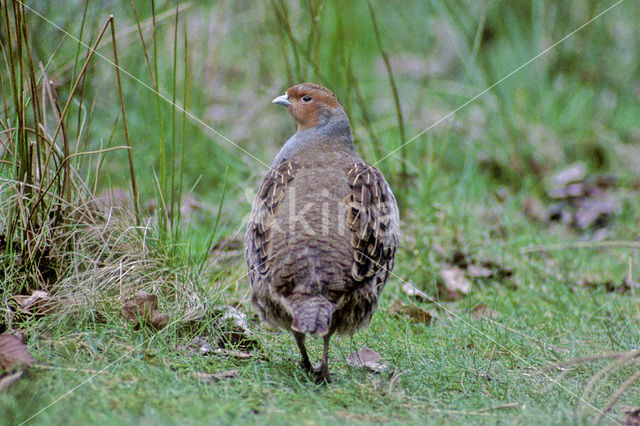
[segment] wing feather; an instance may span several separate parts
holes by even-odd
[[[351,191],[344,200],[347,207],[347,225],[351,232],[351,243],[353,250],[352,276],[355,281],[365,281],[375,276],[379,278],[378,282],[383,285],[391,271],[397,246],[399,227],[399,216],[396,200],[382,173],[373,167],[360,162],[354,164],[345,170],[351,187]]]
[[[269,245],[271,238],[271,230],[275,222],[279,205],[284,197],[289,184],[295,178],[296,162],[283,162],[275,168],[272,168],[263,180],[253,205],[245,239],[245,255],[249,269],[249,278],[252,286],[260,277],[269,273],[271,263]]]

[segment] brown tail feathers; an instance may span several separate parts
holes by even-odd
[[[325,336],[329,331],[329,327],[332,315],[335,308],[334,305],[325,298],[321,296],[311,296],[304,298],[300,298],[291,302],[292,314],[293,318],[291,327],[294,331],[311,334],[319,336]]]

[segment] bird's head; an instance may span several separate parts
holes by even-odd
[[[298,131],[306,130],[326,124],[335,119],[347,119],[344,110],[337,97],[329,89],[313,83],[302,83],[289,88],[284,95],[275,98],[272,102],[287,107],[289,111],[298,124]]]

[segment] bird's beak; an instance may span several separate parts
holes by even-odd
[[[288,107],[292,105],[290,101],[289,103],[289,96],[285,93],[284,95],[276,97],[272,102],[272,103],[285,106]]]

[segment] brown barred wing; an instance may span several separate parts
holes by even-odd
[[[346,171],[351,191],[344,201],[347,207],[347,225],[351,232],[351,244],[353,248],[354,258],[352,269],[352,276],[355,281],[364,281],[376,277],[379,284],[384,284],[392,269],[397,245],[399,229],[399,216],[397,204],[394,196],[382,173],[375,168],[359,162],[354,164]]]
[[[271,169],[264,178],[253,205],[247,229],[245,240],[245,256],[249,269],[249,278],[252,286],[256,283],[259,278],[268,274],[272,262],[269,246],[271,229],[275,221],[279,205],[283,198],[290,182],[294,179],[296,167],[295,162],[283,162],[275,168]]]

